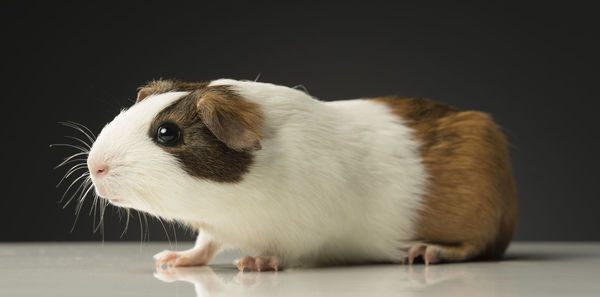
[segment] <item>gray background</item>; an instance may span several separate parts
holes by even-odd
[[[260,73],[260,80],[289,86],[304,85],[312,95],[325,100],[394,94],[432,98],[465,109],[483,110],[492,114],[508,135],[520,196],[520,221],[516,239],[521,240],[600,240],[598,209],[600,202],[597,192],[599,143],[597,129],[598,34],[594,11],[590,7],[493,3],[456,6],[426,2],[389,4],[370,1],[367,7],[349,1],[332,4],[240,2],[234,3],[199,2],[183,6],[164,1],[156,4],[130,2],[118,5],[75,3],[31,6],[3,3],[0,12],[4,54],[2,77],[3,126],[1,131],[3,170],[1,208],[1,241],[66,240],[118,240],[125,224],[114,209],[108,208],[104,233],[92,233],[93,217],[83,213],[72,232],[74,205],[63,208],[57,202],[66,187],[54,188],[65,170],[51,170],[70,150],[48,148],[48,144],[66,141],[62,136],[75,133],[56,122],[70,120],[85,124],[97,133],[123,107],[130,105],[140,83],[159,77],[189,80],[207,80],[219,78],[253,79]],[[149,219],[146,238],[161,240],[167,238],[161,225]],[[123,240],[141,240],[140,224],[135,216]],[[166,226],[170,238],[189,239],[191,234]],[[92,205],[89,200],[84,206],[84,212]]]

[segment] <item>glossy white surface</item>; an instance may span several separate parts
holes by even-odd
[[[227,252],[221,255],[208,267],[156,269],[151,255],[170,246],[166,243],[79,243],[56,244],[40,243],[0,243],[0,296],[465,296],[600,296],[600,243],[516,243],[511,246],[505,260],[498,262],[480,262],[426,266],[422,265],[379,265],[336,267],[261,273],[249,272],[239,273],[231,263],[240,252]],[[192,243],[179,244],[179,250],[186,247]]]

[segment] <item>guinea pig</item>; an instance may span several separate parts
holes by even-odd
[[[169,221],[175,221],[199,230],[194,248],[183,251],[164,251],[155,255],[156,264],[180,266],[205,265],[225,246],[234,246],[255,254],[236,260],[237,268],[263,271],[294,267],[380,262],[412,264],[417,257],[426,264],[500,258],[512,239],[517,220],[517,195],[505,138],[488,114],[476,111],[461,111],[454,107],[423,98],[382,97],[324,102],[293,88],[260,82],[220,79],[208,82],[153,81],[139,88],[137,101],[104,127],[90,150],[87,162],[96,193],[118,207],[135,209]]]

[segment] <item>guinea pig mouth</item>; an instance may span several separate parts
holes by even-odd
[[[94,184],[97,195],[108,200],[112,202],[119,202],[122,200],[115,198],[114,197],[114,193],[111,193],[106,186],[102,183],[98,182],[94,182]]]
[[[118,204],[124,202],[122,199],[114,197],[115,195],[109,191],[108,191],[104,185],[100,184],[95,184],[96,191],[98,195],[99,196],[109,201],[110,203],[114,204]]]
[[[109,197],[108,196],[108,194],[104,185],[100,184],[101,183],[94,182],[95,189],[98,196],[105,198]]]

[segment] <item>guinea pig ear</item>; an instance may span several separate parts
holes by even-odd
[[[136,102],[137,103],[143,100],[150,95],[155,94],[166,92],[174,88],[176,82],[169,80],[158,79],[160,80],[154,80],[149,82],[145,85],[138,88],[138,92]]]
[[[197,91],[199,99],[196,104],[199,115],[202,121],[214,136],[230,148],[237,151],[244,152],[260,150],[261,146],[260,142],[261,138],[260,129],[262,118],[258,104],[250,102],[223,86],[216,86]]]
[[[152,90],[151,90],[148,88],[140,88],[138,91],[136,102],[137,103],[141,101],[147,97],[152,94]]]

